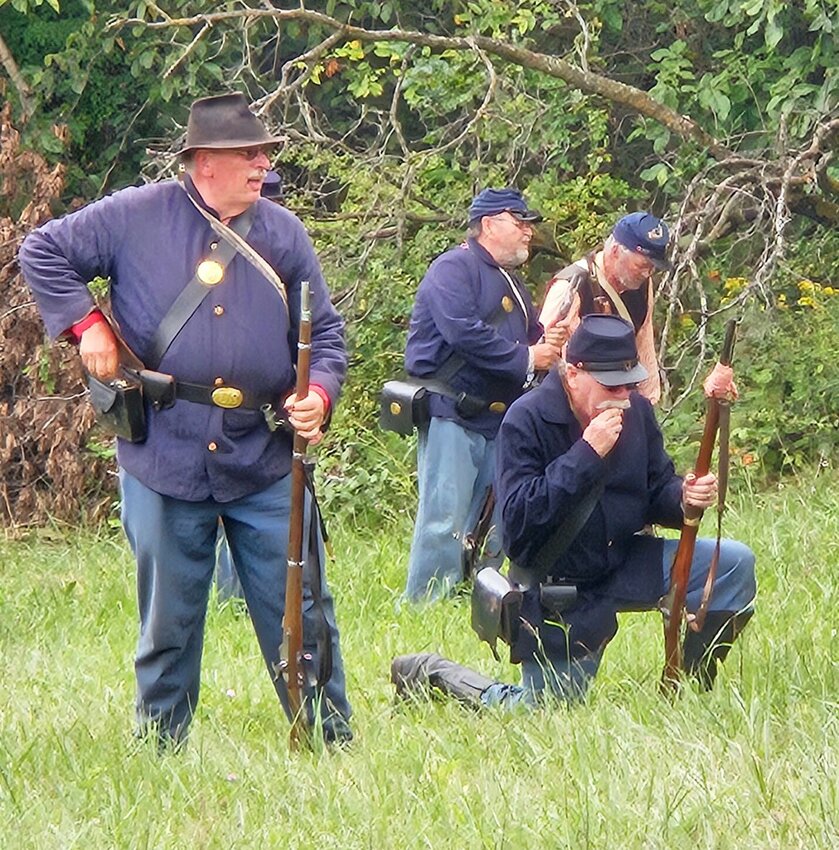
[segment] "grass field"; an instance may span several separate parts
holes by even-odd
[[[245,614],[210,602],[201,702],[186,752],[161,757],[133,740],[133,653],[137,630],[132,565],[122,538],[48,530],[0,543],[0,845],[4,848],[583,848],[834,848],[839,846],[839,581],[837,475],[826,472],[759,494],[740,493],[731,498],[726,532],[747,542],[757,551],[760,589],[757,615],[733,652],[712,695],[688,691],[673,705],[656,692],[662,657],[660,617],[625,614],[587,705],[533,713],[471,712],[440,702],[395,706],[388,678],[390,658],[403,652],[437,650],[470,664],[487,674],[513,681],[518,669],[495,661],[468,628],[468,603],[464,598],[423,610],[396,610],[405,572],[409,523],[380,533],[330,524],[338,556],[330,568],[343,640],[357,739],[348,751],[288,755],[287,730]]]

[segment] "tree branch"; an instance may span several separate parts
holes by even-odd
[[[729,157],[732,152],[690,118],[653,99],[644,91],[593,72],[580,69],[562,58],[533,51],[523,47],[479,35],[461,37],[443,36],[409,30],[373,30],[348,24],[330,16],[303,8],[292,10],[267,10],[244,7],[234,11],[218,12],[182,18],[168,18],[151,22],[133,18],[118,18],[108,23],[109,29],[138,25],[153,29],[207,25],[242,19],[270,18],[279,21],[302,21],[319,25],[340,35],[339,41],[386,42],[402,42],[428,47],[440,51],[451,50],[474,52],[478,49],[512,63],[562,80],[585,93],[598,95],[632,110],[659,123],[682,138],[695,141],[717,159]]]
[[[0,33],[0,60],[10,80],[17,91],[21,106],[21,123],[26,123],[34,112],[35,107],[33,94],[27,83],[21,74],[15,59]]]

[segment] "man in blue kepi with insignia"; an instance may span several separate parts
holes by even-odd
[[[411,602],[444,598],[463,578],[462,552],[464,532],[473,526],[495,471],[494,441],[506,409],[533,380],[536,371],[547,369],[559,355],[558,344],[550,335],[546,340],[529,294],[515,270],[528,260],[533,226],[542,216],[530,209],[520,191],[511,188],[481,190],[469,207],[467,241],[435,258],[419,287],[410,323],[405,359],[408,374],[447,386],[444,392],[432,392],[430,402],[431,421],[419,428],[418,457],[419,503],[410,557],[405,598]],[[487,548],[500,552],[500,541],[491,536]]]
[[[282,138],[268,132],[240,93],[198,99],[191,107],[182,159],[184,179],[125,189],[36,229],[23,243],[19,258],[50,335],[75,340],[86,371],[105,381],[117,374],[123,345],[94,304],[86,284],[96,276],[109,277],[112,311],[126,347],[158,378],[146,385],[146,436],[142,442],[117,441],[123,525],[136,559],[140,630],[135,664],[138,728],[164,745],[183,742],[198,702],[204,627],[219,521],[223,525],[266,665],[275,671],[281,643],[290,501],[292,435],[276,421],[283,417],[308,440],[317,439],[339,397],[347,366],[343,320],[333,308],[315,251],[302,223],[287,208],[260,197],[273,148]],[[320,572],[307,586],[304,598],[304,649],[321,657],[331,653],[332,673],[307,702],[311,723],[316,705],[327,742],[351,739],[343,667],[331,596]],[[309,281],[312,330],[310,391],[304,399],[293,395],[302,282]],[[316,563],[322,546],[316,526],[309,540],[308,565]],[[288,712],[286,687],[280,676],[272,675],[277,694]],[[186,291],[200,294],[199,302],[182,310]]]
[[[665,222],[645,210],[631,213],[620,218],[602,246],[557,272],[548,283],[540,319],[546,327],[560,319],[569,337],[583,316],[594,313],[617,314],[634,325],[640,359],[648,373],[638,390],[654,404],[660,399],[661,389],[653,332],[653,275],[670,267],[668,256],[670,232]],[[573,293],[573,300],[564,317],[557,315]]]

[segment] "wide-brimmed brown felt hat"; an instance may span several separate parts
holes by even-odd
[[[287,140],[287,136],[276,136],[269,133],[258,118],[251,112],[246,97],[240,93],[230,93],[221,95],[202,98],[195,101],[190,108],[185,145],[177,154],[183,154],[196,149],[224,149],[276,144]]]

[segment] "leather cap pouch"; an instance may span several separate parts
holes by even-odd
[[[428,422],[430,417],[429,408],[429,393],[419,379],[395,380],[386,382],[380,394],[380,428],[404,435],[410,435],[415,428]]]
[[[104,382],[90,375],[87,377],[91,403],[96,413],[97,420],[105,431],[130,442],[139,443],[146,439],[146,422],[142,386],[139,380],[126,372],[120,377]]]

